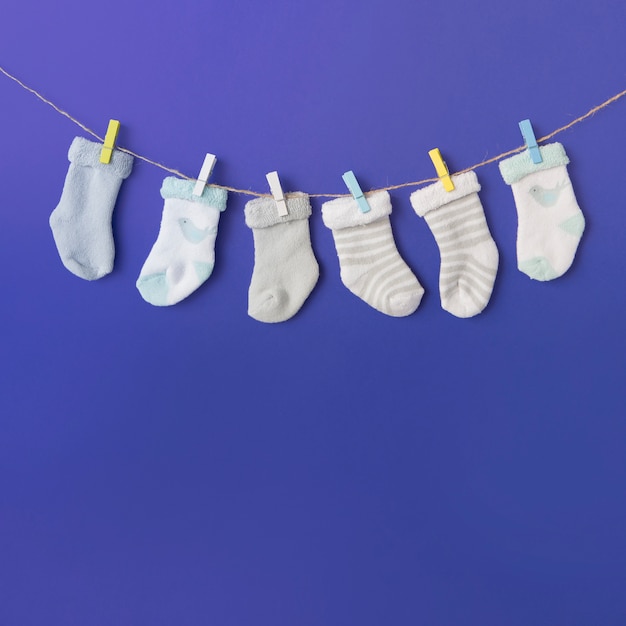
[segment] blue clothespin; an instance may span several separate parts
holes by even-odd
[[[366,213],[370,211],[371,209],[365,197],[353,172],[354,171],[345,172],[342,177],[346,185],[356,201],[361,212]]]
[[[519,126],[525,142],[529,151],[533,163],[538,164],[542,162],[542,158],[531,123],[529,119],[527,119],[519,122]]]

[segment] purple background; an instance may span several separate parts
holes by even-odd
[[[571,159],[570,174],[588,226],[571,271],[554,283],[538,284],[516,270],[516,214],[511,193],[494,164],[480,169],[481,199],[502,259],[492,300],[482,316],[461,321],[440,309],[437,248],[427,226],[410,207],[408,190],[394,191],[392,223],[399,251],[427,290],[418,312],[405,319],[388,318],[365,305],[341,284],[332,235],[322,224],[318,200],[311,221],[312,243],[321,268],[320,282],[299,314],[285,324],[263,325],[246,316],[247,292],[253,265],[253,236],[242,220],[246,197],[231,195],[220,224],[215,275],[191,297],[170,309],[154,309],[140,298],[134,283],[159,229],[163,172],[139,161],[120,193],[114,217],[117,259],[112,275],[90,284],[62,268],[47,220],[59,199],[67,167],[67,149],[80,129],[0,75],[2,114],[0,261],[3,272],[0,324],[0,625],[373,626],[581,626],[626,624],[625,290],[626,210],[623,189],[626,98],[559,137]],[[119,144],[195,176],[207,150],[219,156],[212,181],[266,192],[265,172],[278,169],[286,189],[344,194],[341,173],[353,168],[365,190],[433,176],[427,150],[439,146],[453,171],[522,144],[517,121],[530,116],[538,135],[549,133],[626,87],[623,0],[596,2],[409,1],[178,0],[174,2],[4,0],[0,30],[0,63],[102,135],[110,117],[123,120]]]

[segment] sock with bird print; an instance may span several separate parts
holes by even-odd
[[[182,180],[175,177],[166,177],[162,184],[161,195],[165,200],[159,234],[142,268],[136,285],[143,299],[156,306],[166,306],[175,304],[188,296],[207,280],[213,271],[215,256],[214,250],[220,213],[226,208],[227,192],[221,188],[206,186],[201,196],[193,195],[195,181]]]
[[[518,216],[517,249],[518,269],[533,279],[541,281],[548,281],[559,277],[567,271],[572,263],[585,226],[585,220],[577,202],[566,167],[569,160],[562,145],[556,142],[539,148],[542,160],[539,164],[533,163],[528,150],[500,162],[499,166],[503,179],[512,188]]]

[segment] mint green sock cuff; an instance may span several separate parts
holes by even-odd
[[[226,190],[208,185],[204,187],[202,195],[198,196],[193,195],[193,191],[196,181],[185,180],[172,176],[164,179],[160,192],[164,199],[171,198],[182,199],[204,204],[222,211],[226,208],[227,194]]]
[[[506,184],[510,185],[520,180],[529,174],[540,171],[563,165],[567,165],[570,162],[561,143],[557,142],[543,146],[539,146],[539,150],[542,158],[542,162],[538,164],[533,163],[528,150],[500,162],[499,167],[502,176]]]

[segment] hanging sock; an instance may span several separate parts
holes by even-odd
[[[167,306],[175,304],[187,297],[208,279],[214,269],[215,255],[214,251],[220,213],[226,208],[227,192],[219,187],[205,186],[201,196],[193,195],[195,181],[182,180],[175,177],[166,177],[160,191],[164,204],[159,234],[142,268],[136,285],[143,299],[156,306]]]
[[[389,316],[400,317],[410,315],[418,308],[424,291],[417,279],[400,256],[393,237],[389,216],[392,210],[390,197],[387,191],[380,191],[366,195],[370,210],[364,214],[353,197],[342,197],[322,204],[323,223],[332,230],[340,265],[341,280],[349,290],[373,308]]]
[[[115,204],[122,181],[130,175],[134,157],[118,150],[113,151],[110,163],[104,164],[99,161],[103,145],[80,137],[76,137],[71,144],[68,155],[70,163],[59,203],[50,216],[50,224],[60,257],[65,267],[72,273],[86,280],[96,280],[110,273],[113,268],[115,251],[111,220]]]
[[[248,295],[248,315],[260,322],[273,323],[286,321],[298,312],[315,286],[319,276],[319,268],[311,246],[309,227],[311,208],[308,195],[303,193],[288,194],[286,201],[288,215],[279,216],[276,201],[272,198],[258,198],[248,202],[245,207],[245,224],[252,229],[254,242],[254,267]]]
[[[578,205],[566,168],[569,160],[562,145],[556,142],[538,148],[543,160],[537,164],[532,162],[528,150],[500,162],[499,166],[503,179],[512,189],[518,216],[517,247],[518,269],[535,280],[548,281],[559,277],[567,271],[572,263],[585,227],[585,219]]]
[[[434,236],[440,252],[441,262],[439,284],[441,303],[443,309],[460,318],[467,318],[479,314],[486,306],[491,296],[499,261],[498,251],[489,231],[478,193],[480,186],[474,171],[452,176],[454,191],[447,192],[440,181],[413,192],[410,197],[411,203],[417,215],[425,219]]]

